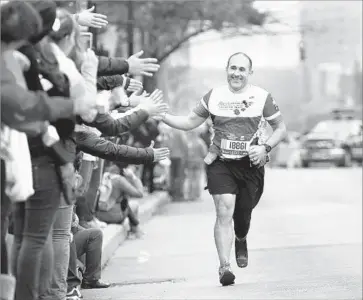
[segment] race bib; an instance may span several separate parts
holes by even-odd
[[[234,140],[222,139],[221,144],[221,151],[222,157],[224,157],[230,159],[239,159],[248,155],[251,143],[251,141],[238,141]]]

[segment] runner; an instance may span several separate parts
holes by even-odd
[[[220,262],[219,273],[220,283],[224,286],[233,284],[235,279],[230,264],[230,256],[233,240],[233,219],[234,223],[236,261],[238,266],[242,268],[248,265],[247,236],[250,226],[252,211],[258,203],[263,192],[264,182],[264,165],[267,161],[268,153],[286,136],[286,128],[279,109],[271,95],[265,90],[259,87],[248,83],[249,78],[252,73],[252,61],[245,53],[237,52],[229,57],[226,71],[228,84],[211,89],[200,101],[194,110],[188,116],[177,116],[165,114],[163,120],[168,126],[187,131],[193,129],[201,125],[209,116],[213,120],[214,131],[213,143],[205,160],[207,164],[208,190],[213,197],[216,209],[216,221],[214,229],[215,242]],[[265,120],[271,125],[273,132],[266,142],[261,142],[261,134],[260,127]]]

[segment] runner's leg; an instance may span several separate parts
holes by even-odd
[[[221,266],[229,264],[230,259],[230,255],[234,236],[233,219],[233,214],[234,212],[236,195],[230,194],[223,194],[219,195],[212,195],[214,200],[216,211],[216,220],[214,230],[214,234],[215,242]]]
[[[231,269],[229,261],[234,236],[233,227],[233,214],[235,207],[236,199],[236,195],[238,191],[238,186],[236,182],[235,177],[230,171],[228,164],[219,160],[217,160],[208,166],[208,189],[214,200],[216,211],[216,219],[214,231],[215,242],[220,262],[219,273],[219,281],[224,286],[234,284],[235,276]]]

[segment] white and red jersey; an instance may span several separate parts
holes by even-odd
[[[261,136],[261,130],[266,122],[282,117],[279,109],[271,95],[266,90],[254,85],[248,85],[242,93],[233,93],[227,85],[211,89],[200,101],[194,111],[199,116],[206,118],[210,116],[213,122],[214,135],[213,140],[213,145],[219,148],[220,156],[227,159],[240,159],[248,155],[249,148],[253,140]]]

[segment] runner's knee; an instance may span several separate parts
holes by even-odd
[[[235,205],[235,195],[232,195],[227,194],[223,195],[214,195],[213,197],[215,202],[216,210],[216,216],[218,221],[223,222],[231,222],[233,218],[234,209]]]

